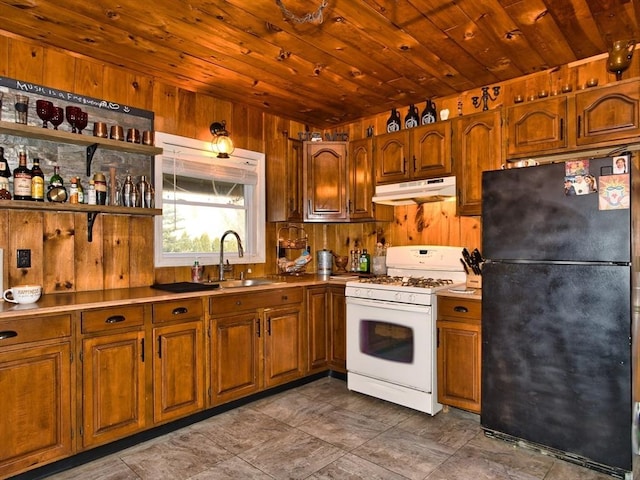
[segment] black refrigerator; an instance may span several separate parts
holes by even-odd
[[[483,173],[482,248],[485,259],[482,278],[482,399],[481,424],[487,435],[532,446],[569,461],[622,478],[630,479],[637,446],[638,398],[634,398],[638,361],[635,345],[638,302],[636,281],[639,250],[634,249],[640,231],[636,221],[638,192],[630,154],[603,158],[585,159]]]

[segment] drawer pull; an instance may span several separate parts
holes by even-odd
[[[174,309],[173,308],[172,314],[175,315],[179,315],[188,313],[188,308],[186,307],[178,307]]]
[[[455,312],[468,313],[468,311],[467,307],[461,306],[455,306],[453,309]]]
[[[282,299],[283,301],[287,301],[288,300],[288,296],[286,295],[282,295]]]
[[[236,305],[241,305],[242,304],[241,300],[237,300],[236,303]]]
[[[16,337],[18,336],[18,333],[15,331],[1,331],[0,334],[0,340]]]
[[[118,323],[122,322],[126,320],[126,317],[122,315],[115,315],[108,317],[105,321],[105,323],[110,324]]]

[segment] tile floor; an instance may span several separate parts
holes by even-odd
[[[498,440],[485,437],[479,425],[479,416],[455,409],[440,413],[434,417],[347,390],[345,382],[337,379],[324,378],[305,385],[246,405],[95,461],[49,477],[56,480],[136,480],[275,479],[460,480],[610,480],[611,477]]]

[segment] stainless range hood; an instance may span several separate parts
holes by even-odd
[[[372,199],[373,202],[388,205],[408,205],[442,201],[456,196],[456,176],[450,176],[437,178],[376,186],[375,195]]]

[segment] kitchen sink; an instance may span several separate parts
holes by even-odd
[[[254,278],[250,279],[232,280],[227,280],[219,282],[220,288],[233,288],[246,287],[261,286],[277,284],[283,284],[287,282],[285,282],[272,279],[264,278]]]

